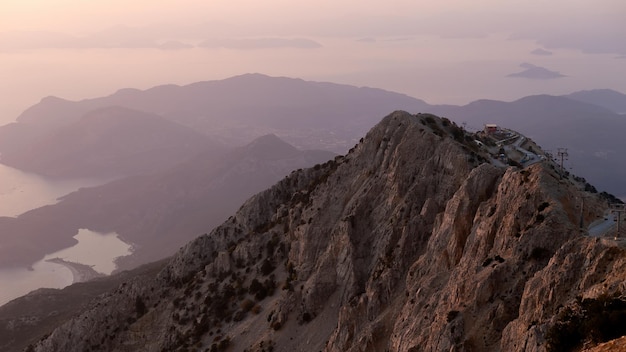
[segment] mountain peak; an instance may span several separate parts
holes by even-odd
[[[565,96],[566,97],[572,99],[606,108],[616,113],[621,114],[626,113],[626,95],[617,91],[609,89],[595,89],[593,90],[585,90],[572,93]]]
[[[470,349],[484,351],[516,350],[515,346],[546,346],[545,332],[559,325],[559,308],[576,301],[576,295],[619,289],[621,275],[607,276],[606,265],[626,266],[626,255],[597,240],[580,236],[579,222],[589,223],[603,212],[596,197],[579,191],[576,184],[560,180],[548,163],[539,162],[525,169],[476,162],[474,137],[446,120],[427,114],[412,115],[398,111],[384,118],[349,153],[309,169],[297,170],[270,188],[253,196],[222,225],[184,246],[155,278],[136,281],[100,298],[97,303],[38,342],[34,349],[40,352],[58,350],[79,351],[95,345],[104,350],[128,349],[173,350],[188,346],[258,350],[269,346],[277,350],[304,348],[311,351],[414,350],[442,351]],[[282,145],[276,136],[261,136],[252,147]],[[575,206],[584,197],[586,212],[581,220]]]
[[[268,134],[257,138],[244,147],[249,153],[261,158],[284,158],[298,154],[298,149],[278,137],[274,134]]]

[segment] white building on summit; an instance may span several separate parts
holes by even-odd
[[[495,124],[485,124],[484,127],[484,132],[487,134],[496,133],[499,129],[497,125]]]

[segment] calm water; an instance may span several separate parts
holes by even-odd
[[[116,234],[101,234],[83,229],[73,236],[79,241],[75,246],[47,255],[43,260],[33,264],[33,271],[25,268],[13,269],[0,269],[0,306],[10,300],[42,287],[61,288],[71,284],[73,278],[70,270],[63,266],[58,264],[46,262],[45,259],[58,257],[70,261],[91,265],[95,270],[104,274],[110,274],[115,268],[113,261],[116,257],[129,254],[130,246],[119,239]],[[34,174],[25,172],[0,164],[0,216],[6,216],[15,217],[29,210],[50,204],[56,203],[58,198],[81,188],[99,185],[104,183],[108,180],[87,179],[53,180]]]
[[[57,198],[84,187],[96,186],[105,183],[107,180],[87,179],[50,180],[38,175],[21,171],[4,165],[0,164],[0,216],[9,216],[14,217],[32,209],[46,205],[56,203]]]
[[[43,287],[52,288],[62,288],[72,284],[73,277],[70,270],[62,265],[45,261],[52,258],[61,258],[67,261],[75,262],[93,266],[94,270],[103,274],[109,274],[115,269],[114,258],[131,254],[131,246],[123,241],[114,233],[102,234],[85,229],[82,229],[73,237],[79,241],[76,245],[47,255],[40,261],[34,264],[31,271],[25,268],[11,269],[0,269],[0,305],[29,292]]]

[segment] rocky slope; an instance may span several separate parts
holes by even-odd
[[[101,186],[81,189],[61,198],[59,202],[29,211],[15,218],[0,217],[0,267],[30,266],[45,255],[74,245],[77,241],[72,237],[82,228],[104,233],[115,232],[135,247],[132,255],[117,259],[118,268],[129,269],[145,263],[171,256],[182,246],[199,235],[220,224],[239,208],[244,201],[256,193],[267,188],[296,169],[315,165],[333,158],[336,154],[330,152],[313,150],[301,151],[272,135],[258,138],[246,146],[227,151],[209,149],[178,163],[175,167],[149,175],[143,175],[117,180]]]
[[[269,189],[251,198],[225,223],[183,247],[156,277],[132,279],[99,299],[84,312],[60,326],[28,350],[43,351],[322,351],[529,351],[566,350],[563,342],[569,330],[582,332],[576,342],[606,340],[579,326],[575,318],[592,314],[588,304],[603,302],[596,310],[617,313],[626,262],[624,250],[613,242],[585,237],[579,226],[581,210],[575,207],[585,198],[584,225],[602,215],[602,203],[566,180],[560,181],[550,164],[536,164],[526,169],[494,167],[487,161],[470,136],[444,118],[395,112],[378,124],[349,154],[313,168],[297,171]]]
[[[555,155],[558,148],[568,148],[570,159],[566,162],[567,168],[572,168],[574,173],[585,178],[600,190],[615,194],[619,197],[626,196],[626,189],[622,180],[626,177],[626,164],[621,156],[621,151],[626,150],[626,142],[621,133],[626,127],[626,118],[606,108],[561,96],[537,95],[522,98],[512,102],[506,102],[487,100],[479,100],[463,106],[444,106],[434,107],[428,111],[451,119],[458,122],[463,121],[475,129],[481,129],[487,123],[497,124],[524,134]],[[584,130],[584,136],[580,134]]]
[[[51,329],[61,324],[88,307],[90,302],[96,297],[114,289],[132,277],[153,276],[163,268],[167,261],[163,260],[139,268],[112,276],[100,278],[87,282],[75,284],[62,289],[40,289],[0,306],[0,351],[6,352],[21,351],[30,344],[35,342],[42,336],[49,333]]]

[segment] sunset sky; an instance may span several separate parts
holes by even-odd
[[[185,84],[205,80],[220,79],[249,72],[375,87],[401,92],[430,102],[463,104],[481,98],[511,100],[530,94],[564,94],[583,89],[610,88],[626,92],[626,5],[620,0],[579,1],[508,1],[494,0],[386,1],[357,0],[302,2],[283,0],[254,1],[244,0],[217,1],[195,0],[164,1],[126,0],[0,0],[0,96],[0,122],[12,121],[23,110],[49,94],[73,100],[111,94],[121,88],[131,87],[144,89],[161,84]],[[542,76],[534,78],[531,74],[538,70]]]

